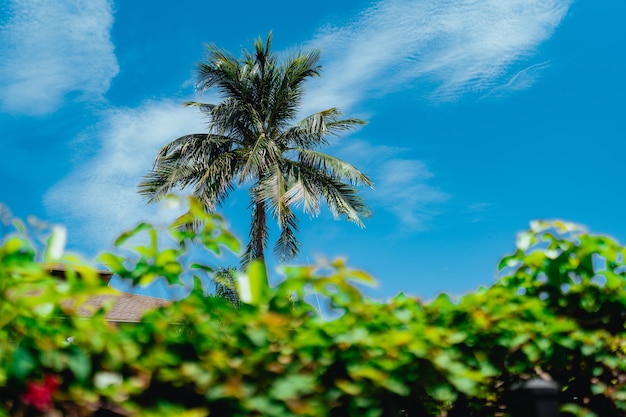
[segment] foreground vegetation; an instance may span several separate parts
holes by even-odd
[[[216,254],[225,248],[237,251],[239,246],[218,215],[206,215],[202,207],[192,203],[191,211],[167,232],[179,245],[158,250],[158,231],[145,224],[119,238],[118,243],[125,246],[138,234],[147,236],[130,255],[105,254],[102,259],[120,276],[144,283],[162,275],[176,286],[186,275],[196,283],[188,298],[146,314],[141,324],[113,324],[105,321],[105,308],[88,319],[77,315],[76,308],[90,295],[109,291],[93,270],[69,255],[60,255],[54,235],[43,255],[46,261],[68,265],[66,280],[50,277],[31,241],[18,231],[4,238],[0,254],[0,416],[87,416],[99,410],[100,415],[266,416],[446,416],[463,411],[475,416],[509,415],[502,398],[512,383],[536,376],[555,379],[562,389],[563,412],[569,415],[623,416],[626,409],[626,373],[624,325],[626,320],[625,261],[626,249],[608,237],[591,235],[573,224],[537,222],[517,239],[517,251],[501,260],[501,278],[494,284],[454,300],[445,294],[427,303],[403,294],[384,302],[364,299],[355,284],[372,282],[369,276],[338,261],[325,265],[284,268],[285,280],[273,287],[268,286],[264,268],[253,262],[246,276],[239,277],[239,307],[223,298],[207,296],[201,283],[203,275],[213,273],[209,266],[185,263],[188,246],[195,241]],[[325,319],[305,301],[314,291],[325,299],[334,319]],[[193,233],[180,225],[200,218],[203,226]]]

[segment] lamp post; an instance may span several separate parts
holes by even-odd
[[[520,383],[514,384],[511,388],[508,396],[507,407],[513,417],[559,417],[559,387],[556,382],[539,379],[533,379]]]

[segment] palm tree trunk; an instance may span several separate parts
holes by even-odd
[[[254,227],[257,227],[257,231],[253,244],[254,245],[253,256],[253,260],[259,260],[265,264],[264,252],[267,240],[267,219],[264,201],[254,203],[256,204],[255,212]]]

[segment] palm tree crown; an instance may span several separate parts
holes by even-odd
[[[288,59],[282,60],[271,52],[271,32],[264,43],[261,37],[255,41],[253,53],[243,49],[243,57],[239,59],[213,45],[209,45],[206,60],[198,65],[197,91],[201,94],[213,87],[224,99],[219,105],[191,102],[185,104],[198,107],[208,118],[209,132],[185,135],[164,146],[159,152],[152,168],[139,185],[139,192],[152,203],[173,190],[191,187],[193,193],[209,211],[214,211],[223,203],[235,186],[249,185],[252,213],[249,243],[242,257],[243,266],[255,258],[263,261],[268,238],[267,219],[268,212],[277,222],[281,233],[273,249],[281,262],[296,256],[300,245],[295,236],[299,224],[292,208],[301,205],[305,213],[315,217],[319,212],[321,199],[325,201],[336,218],[343,215],[363,227],[361,218],[371,214],[355,188],[361,184],[373,186],[368,177],[348,163],[319,151],[321,147],[329,145],[327,138],[365,123],[358,119],[341,119],[341,114],[335,107],[321,111],[294,123],[303,97],[303,84],[308,78],[320,75],[319,50],[297,53]]]

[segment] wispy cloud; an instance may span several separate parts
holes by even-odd
[[[511,91],[517,91],[529,88],[537,81],[540,76],[541,71],[549,67],[549,62],[543,62],[531,65],[520,70],[510,77],[510,79],[505,83],[495,87],[488,91],[485,96],[499,96]]]
[[[489,212],[493,208],[493,204],[488,202],[475,202],[477,203],[472,203],[466,206],[463,215],[469,222],[473,223],[477,223],[482,221],[489,216]]]
[[[426,229],[426,223],[437,213],[437,206],[449,199],[449,195],[443,192],[436,187],[427,183],[434,177],[424,161],[412,160],[394,159],[381,164],[376,173],[378,180],[376,184],[378,192],[374,195],[377,205],[397,216],[403,226],[415,231]]]
[[[566,14],[572,0],[381,0],[340,26],[325,26],[309,44],[323,47],[325,75],[310,86],[304,113],[332,106],[348,111],[360,102],[393,92],[419,86],[424,95],[435,102],[453,100],[467,93],[491,94],[528,88],[548,64],[527,62],[541,44],[548,39]],[[74,91],[96,94],[103,93],[118,70],[108,32],[111,25],[111,5],[103,0],[82,6],[90,11],[80,13],[67,3],[44,3],[38,8],[16,0],[13,7],[14,13],[2,30],[2,55],[7,57],[0,70],[1,100],[4,107],[14,111],[41,113],[54,109],[66,93]],[[146,171],[160,146],[181,134],[205,130],[198,115],[172,102],[150,102],[137,109],[113,109],[106,113],[100,134],[101,150],[93,160],[88,161],[50,191],[46,198],[49,209],[83,225],[80,234],[92,240],[97,235],[105,242],[138,220],[154,215],[136,193],[136,185]],[[422,230],[450,196],[433,184],[435,179],[426,162],[408,157],[402,149],[353,141],[349,145],[338,147],[337,152],[371,175],[377,190],[369,196],[375,207],[392,213],[407,230]],[[40,53],[42,65],[33,65],[32,59]],[[20,65],[30,69],[19,72]],[[377,164],[371,162],[373,153]]]
[[[375,190],[367,195],[367,199],[373,204],[376,209],[381,209],[394,215],[404,230],[411,231],[417,231],[426,229],[429,221],[438,211],[440,205],[448,200],[450,196],[431,183],[434,176],[424,161],[402,157],[408,151],[402,148],[379,145],[373,145],[363,141],[352,141],[348,144],[342,145],[336,149],[336,153],[352,163],[368,175],[374,182]],[[376,154],[376,158],[371,157]]]
[[[22,114],[44,114],[52,112],[60,106],[68,93],[75,93],[92,98],[100,96],[108,90],[111,80],[118,72],[118,66],[109,32],[113,22],[112,3],[108,0],[45,0],[35,2],[31,0],[12,0],[0,25],[0,105],[3,111]]]
[[[79,235],[82,245],[92,250],[101,249],[110,244],[117,234],[132,227],[139,221],[148,220],[154,221],[160,218],[157,207],[147,205],[137,193],[137,184],[150,168],[159,148],[177,137],[188,133],[205,131],[204,122],[199,113],[172,101],[147,102],[137,109],[120,108],[108,111],[98,126],[101,148],[93,159],[86,161],[62,181],[50,189],[45,198],[47,208],[70,227],[70,237]],[[72,234],[74,226],[78,229],[76,235]],[[168,219],[172,220],[172,214],[168,213]]]
[[[325,62],[325,75],[312,90],[316,101],[311,105],[318,108],[338,105],[348,108],[363,99],[393,91],[421,86],[420,90],[430,99],[438,102],[453,100],[467,93],[486,92],[492,89],[517,89],[531,86],[530,76],[546,67],[545,63],[529,67],[535,72],[521,71],[516,83],[510,72],[515,72],[518,63],[528,60],[542,43],[548,39],[566,14],[572,0],[382,0],[367,9],[346,25],[325,27],[311,43],[322,48]]]
[[[380,0],[349,21],[339,26],[330,25],[320,30],[310,45],[320,47],[323,53],[325,75],[311,86],[305,113],[333,106],[348,110],[358,104],[395,91],[412,89],[429,100],[437,103],[454,100],[468,94],[477,94],[482,97],[530,88],[549,63],[527,64],[542,43],[548,39],[565,16],[573,0]],[[372,176],[377,190],[370,197],[376,207],[394,214],[402,226],[410,230],[425,229],[429,221],[450,197],[434,185],[434,176],[425,161],[404,158],[402,149],[359,142],[339,150]],[[377,164],[367,164],[375,154]]]

